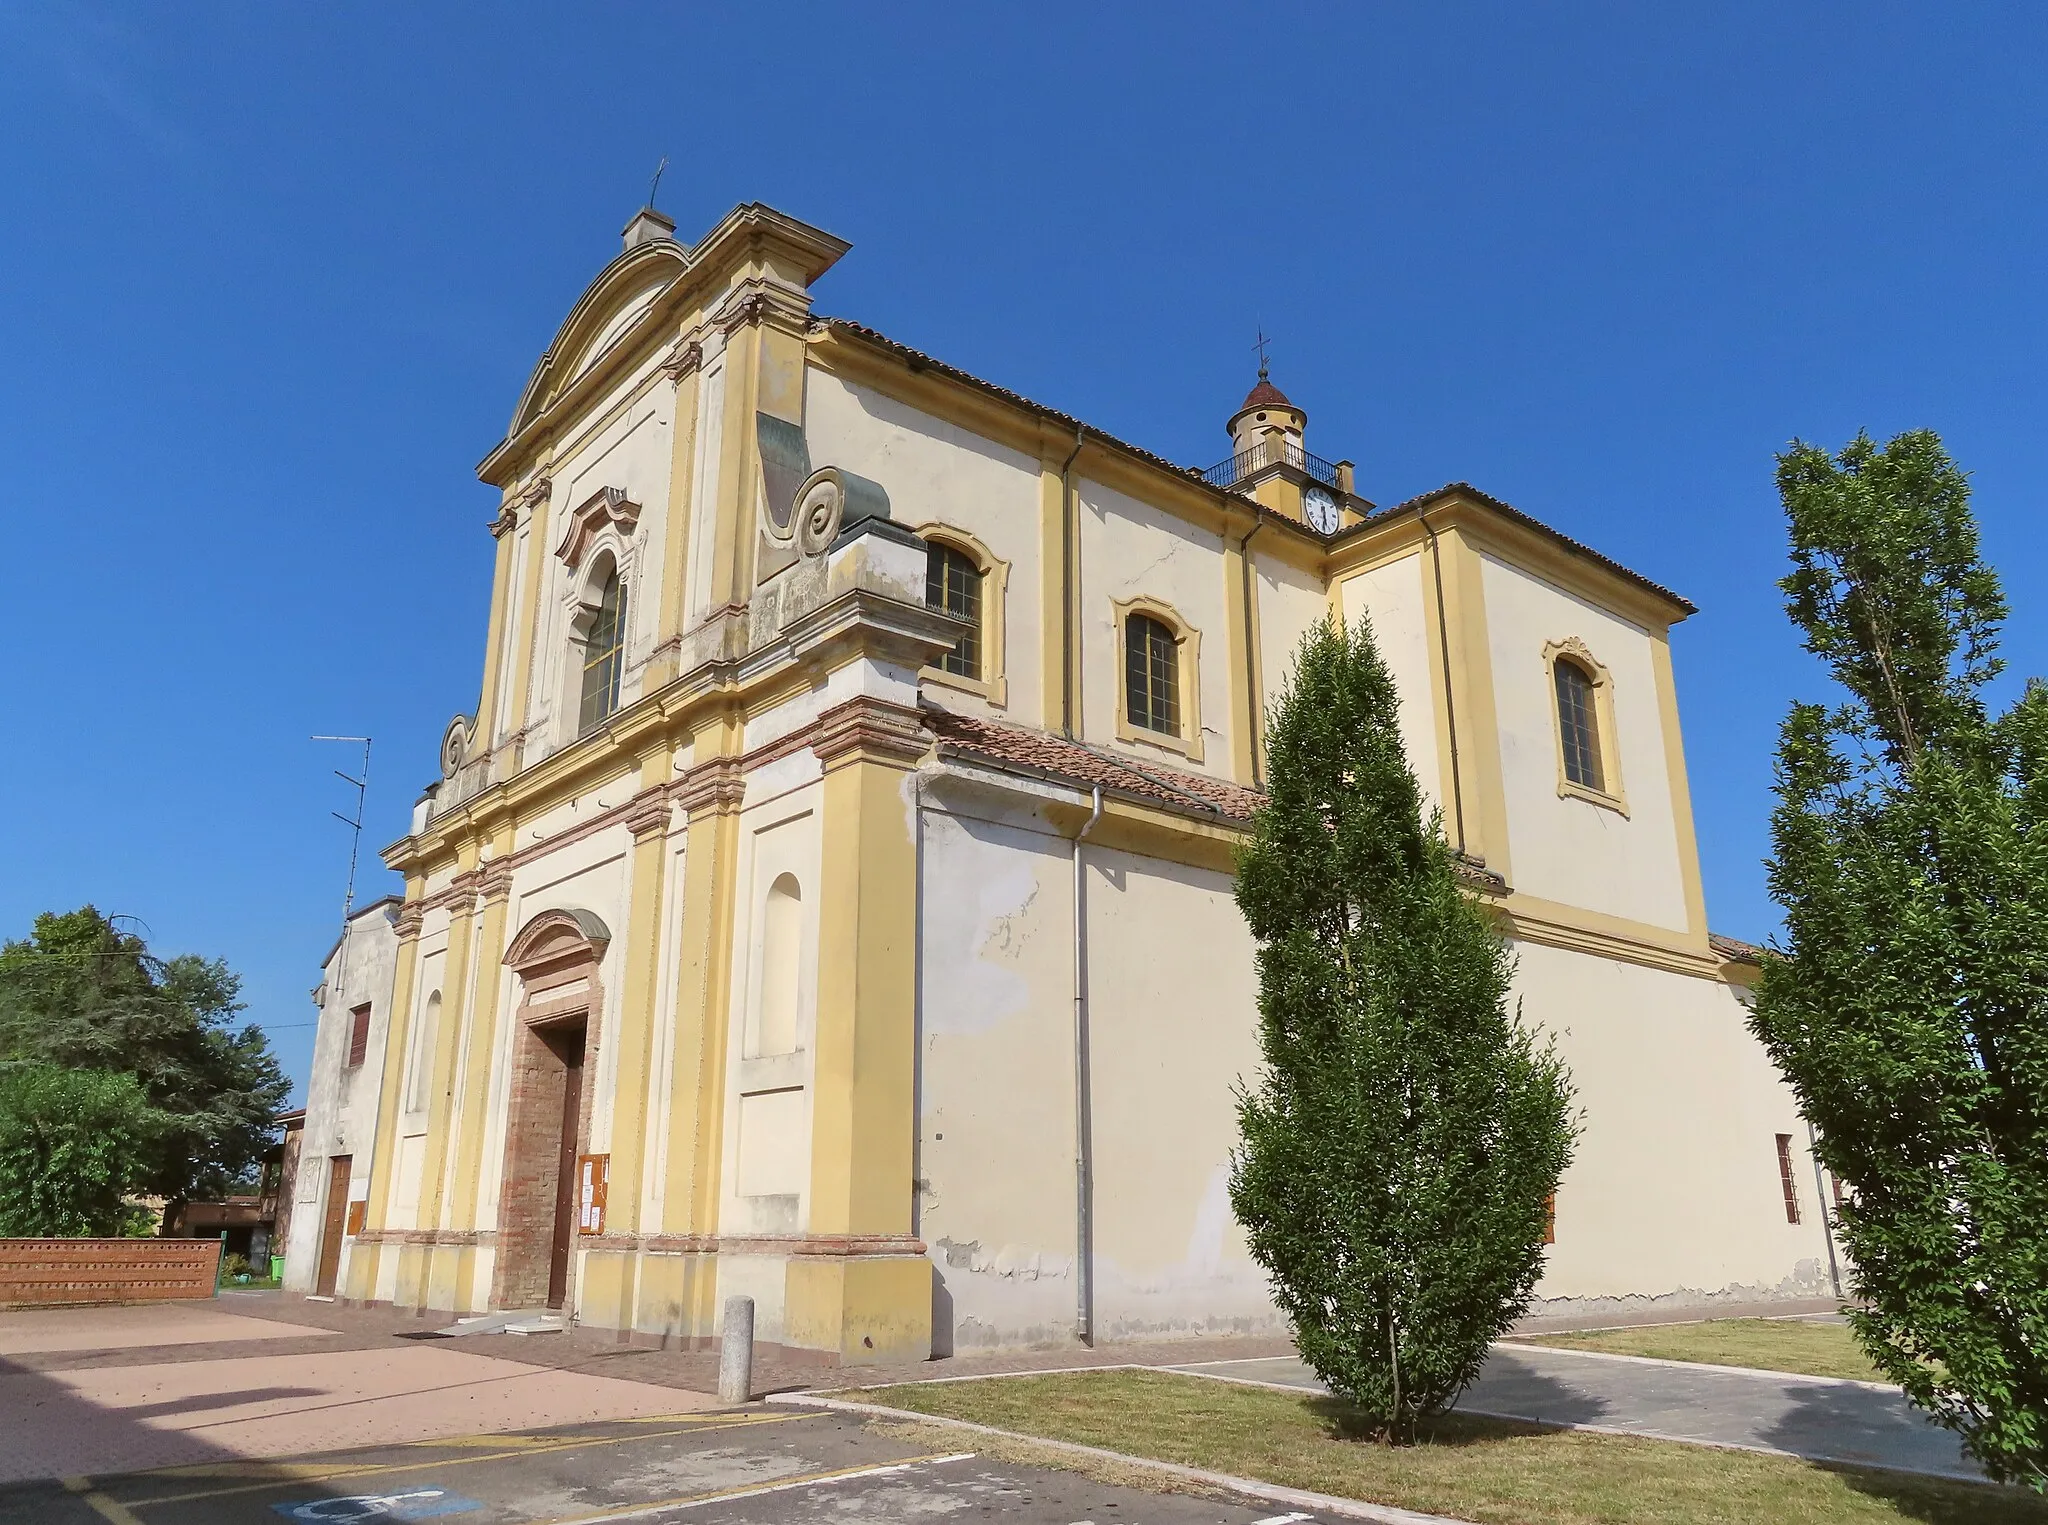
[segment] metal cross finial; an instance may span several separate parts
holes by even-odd
[[[1258,374],[1261,381],[1266,380],[1268,376],[1268,365],[1267,350],[1269,342],[1264,334],[1262,326],[1258,330],[1257,342],[1255,348],[1259,357],[1259,369]]]
[[[647,203],[648,209],[653,210],[660,180],[669,162],[665,155],[661,160],[654,174]]]

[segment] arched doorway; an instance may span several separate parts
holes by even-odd
[[[586,911],[549,911],[533,918],[512,942],[504,961],[521,980],[521,997],[514,1024],[512,1066],[492,1303],[497,1308],[564,1307],[569,1299],[577,1225],[576,1174],[578,1155],[588,1134],[591,1102],[585,1078],[600,1041],[602,1004],[599,965],[611,936],[601,919]]]

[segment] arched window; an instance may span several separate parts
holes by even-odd
[[[1594,679],[1581,664],[1562,656],[1554,662],[1554,680],[1564,771],[1568,782],[1597,792],[1606,790],[1603,774]]]
[[[763,1057],[792,1053],[798,1048],[799,1003],[801,986],[801,888],[795,876],[784,872],[771,883],[763,913],[761,989],[754,1033],[748,1057]]]
[[[1130,613],[1125,622],[1127,719],[1132,726],[1177,737],[1181,729],[1178,645],[1173,631],[1161,621],[1143,613]]]
[[[942,656],[937,665],[945,672],[976,680],[983,678],[982,625],[983,605],[983,574],[974,560],[957,548],[935,541],[928,544],[926,595],[928,604],[970,622],[973,628],[961,636],[953,648]]]
[[[609,717],[618,708],[625,625],[625,597],[616,566],[609,569],[601,590],[597,609],[584,642],[579,727],[579,732],[587,731]]]

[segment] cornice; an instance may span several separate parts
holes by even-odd
[[[852,760],[876,761],[902,767],[914,767],[930,750],[933,738],[922,726],[916,710],[867,696],[848,701],[820,714],[810,745],[827,771]]]
[[[621,535],[631,537],[643,508],[620,488],[605,485],[593,493],[570,513],[566,533],[555,554],[572,571],[578,567],[592,540],[608,525],[616,527]]]
[[[741,758],[731,756],[722,756],[707,760],[690,769],[677,784],[670,786],[670,798],[692,817],[706,810],[715,812],[737,808],[744,798],[746,786]]]
[[[669,794],[666,786],[659,786],[635,796],[624,808],[623,823],[636,840],[666,832],[671,822],[672,812]]]

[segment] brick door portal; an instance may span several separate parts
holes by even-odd
[[[577,1160],[589,1133],[591,1095],[584,1078],[601,1040],[602,995],[597,972],[608,937],[601,922],[587,913],[549,912],[535,919],[514,941],[506,958],[524,986],[515,1029],[492,1305],[504,1309],[573,1306],[577,1228]]]

